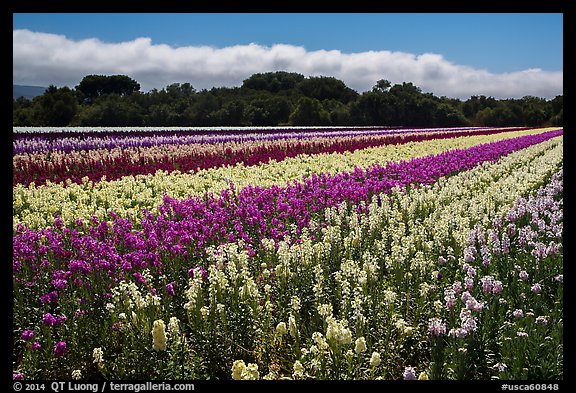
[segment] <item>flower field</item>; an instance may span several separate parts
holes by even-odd
[[[559,128],[454,128],[449,129],[303,128],[235,130],[191,129],[15,129],[13,141],[13,378],[18,379],[519,379],[563,380],[563,130]]]

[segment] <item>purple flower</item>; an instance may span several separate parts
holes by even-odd
[[[475,259],[474,255],[467,249],[464,254],[464,260],[466,263],[470,263],[474,261]]]
[[[40,299],[41,303],[45,304],[46,303],[53,302],[57,302],[58,300],[58,295],[57,291],[52,291],[40,297]]]
[[[22,339],[25,341],[29,341],[33,339],[34,337],[34,331],[32,330],[24,330],[22,333]]]
[[[453,290],[455,294],[459,294],[462,290],[462,283],[458,281],[456,282],[454,282],[452,286],[452,290]]]
[[[34,351],[38,350],[41,346],[40,342],[39,341],[35,341],[31,346],[31,350]]]
[[[563,283],[563,274],[561,274],[557,276],[556,275],[555,280],[558,282]]]
[[[417,380],[415,368],[411,367],[406,367],[404,372],[403,375],[404,380]]]
[[[18,372],[14,372],[13,375],[13,380],[23,380],[23,374],[22,374]]]
[[[494,281],[492,276],[484,276],[486,277],[482,277],[480,280],[482,284],[482,291],[486,294],[487,294],[491,293],[494,285]]]
[[[175,283],[174,281],[166,285],[166,287],[167,293],[169,297],[174,297],[175,295],[174,287]]]
[[[468,331],[465,329],[459,327],[459,328],[454,329],[454,328],[450,330],[448,334],[451,336],[455,336],[458,338],[464,338],[468,335]]]
[[[54,326],[59,326],[68,319],[67,318],[65,315],[63,315],[61,316],[55,317],[55,321]]]
[[[513,312],[513,316],[516,318],[522,318],[524,315],[523,311],[521,309],[517,309]]]
[[[454,307],[456,303],[455,293],[453,289],[447,287],[444,291],[445,296],[444,299],[446,302],[446,308],[451,311]]]
[[[147,282],[143,275],[139,272],[134,272],[133,275],[137,282],[138,282],[144,285],[147,285]]]
[[[526,271],[522,271],[519,273],[519,277],[522,281],[526,281],[528,278],[529,277],[527,272]]]
[[[492,293],[495,294],[499,294],[502,292],[503,286],[502,282],[498,280],[496,280],[493,282]]]
[[[431,318],[429,324],[429,330],[432,336],[439,336],[446,333],[446,324],[442,322],[442,320],[438,318]]]
[[[52,284],[58,289],[66,289],[68,284],[66,280],[60,279],[54,279],[56,280],[52,280]]]
[[[482,310],[484,305],[483,303],[479,302],[475,299],[472,297],[470,297],[466,302],[466,308],[472,311],[478,312]]]
[[[67,346],[66,342],[61,341],[57,343],[53,351],[55,356],[57,357],[61,357],[64,356],[65,352],[66,352]]]
[[[536,294],[539,294],[541,291],[541,287],[539,283],[535,283],[531,288],[531,291]]]
[[[45,326],[54,326],[56,323],[56,319],[52,314],[48,313],[46,313],[42,319],[42,324]]]

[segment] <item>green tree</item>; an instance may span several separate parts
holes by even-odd
[[[329,114],[322,106],[322,105],[318,99],[305,97],[301,97],[298,101],[296,107],[289,117],[290,124],[303,126],[326,125],[330,123]]]
[[[99,98],[91,105],[83,107],[83,109],[79,114],[77,121],[78,125],[83,126],[138,126],[143,125],[144,120],[141,108],[116,94],[109,94]]]
[[[80,95],[82,102],[87,103],[92,103],[97,98],[109,94],[116,94],[120,96],[128,96],[135,92],[140,90],[140,84],[131,78],[125,75],[114,75],[110,76],[102,75],[89,75],[84,77],[76,88]]]
[[[37,97],[33,100],[35,116],[40,124],[46,126],[67,126],[77,113],[78,105],[74,92],[70,88],[66,87],[58,88],[51,84],[46,91],[42,95]]]
[[[352,89],[348,87],[341,81],[333,77],[317,76],[319,77],[310,77],[303,80],[298,84],[298,89],[304,96],[320,100],[320,101],[334,99],[343,103],[347,103],[357,98],[358,93]]]
[[[303,74],[293,73],[282,71],[276,71],[278,72],[257,73],[244,80],[242,87],[246,89],[263,90],[275,93],[286,90],[294,89],[300,81],[301,82],[304,78]]]

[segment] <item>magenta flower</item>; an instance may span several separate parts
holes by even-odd
[[[14,372],[13,375],[13,380],[23,380],[23,374],[22,374],[18,372]]]
[[[53,351],[55,356],[57,357],[61,357],[64,356],[65,352],[66,352],[67,346],[66,342],[61,341],[59,342],[58,342]]]
[[[35,351],[41,348],[41,345],[39,341],[34,341],[36,342],[32,343],[31,348],[32,351]]]
[[[52,314],[48,313],[46,313],[42,319],[42,324],[45,326],[54,326],[56,323],[56,319]]]
[[[22,333],[22,339],[25,341],[29,341],[33,339],[34,337],[34,331],[32,330],[24,330]]]

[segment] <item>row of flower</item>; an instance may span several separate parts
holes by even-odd
[[[76,150],[63,152],[57,151],[17,154],[13,156],[13,185],[21,183],[27,185],[33,182],[39,185],[48,182],[60,182],[69,179],[79,184],[86,175],[91,181],[100,181],[105,175],[107,180],[114,180],[127,175],[152,174],[159,170],[170,172],[176,170],[187,172],[242,163],[248,166],[274,161],[281,161],[287,158],[303,154],[338,153],[385,145],[394,145],[436,139],[441,139],[475,135],[487,135],[509,131],[508,129],[491,129],[486,130],[431,132],[418,132],[391,134],[374,134],[351,136],[320,137],[301,139],[284,139],[211,143],[179,144],[155,144],[149,147],[115,147],[111,149]]]
[[[139,226],[124,218],[38,230],[19,229],[14,237],[14,357],[16,377],[67,379],[72,377],[128,379],[237,378],[360,378],[507,378],[562,379],[562,139],[557,132],[519,138],[330,177],[317,176],[304,183],[275,189],[303,194],[311,186],[318,197],[310,199],[309,221],[298,229],[298,215],[282,216],[295,224],[281,240],[247,230],[252,225],[247,216],[234,233],[245,232],[247,239],[225,238],[196,250],[196,242],[186,251],[187,235],[204,228],[185,225],[203,200],[166,201],[158,216],[147,215]],[[257,198],[268,190],[252,188],[220,194],[232,209]],[[269,222],[299,205],[297,200],[278,198]],[[365,194],[348,193],[343,185],[355,183]],[[206,206],[219,207],[214,197],[206,195]],[[430,185],[401,188],[419,180]],[[219,218],[209,214],[205,216],[210,225]],[[385,183],[384,176],[392,176],[392,166],[398,175]],[[371,181],[370,170],[383,177]],[[347,196],[337,201],[335,189]]]
[[[291,139],[298,140],[303,140],[325,138],[338,138],[420,133],[442,133],[453,132],[498,130],[493,127],[460,127],[458,128],[402,129],[356,129],[334,130],[316,130],[308,131],[304,129],[290,132],[281,131],[271,132],[214,133],[206,134],[191,130],[187,131],[173,132],[162,131],[133,133],[104,132],[95,132],[90,128],[83,132],[67,133],[62,132],[33,134],[27,133],[13,135],[13,155],[37,153],[44,153],[56,151],[67,153],[80,150],[84,150],[147,147],[162,145],[213,144],[281,140]],[[513,131],[529,128],[512,127],[500,128],[500,131]]]
[[[142,218],[141,209],[154,210],[162,203],[164,194],[174,198],[183,198],[189,195],[200,195],[206,192],[218,194],[221,190],[229,187],[231,181],[239,189],[251,185],[266,187],[277,185],[284,186],[287,182],[298,181],[319,171],[331,175],[346,171],[353,171],[355,167],[365,168],[378,163],[384,165],[388,162],[404,160],[431,154],[437,154],[451,149],[466,148],[482,143],[507,139],[524,135],[532,135],[553,129],[540,129],[445,139],[434,139],[426,141],[362,149],[352,152],[310,155],[301,155],[278,162],[274,161],[249,167],[241,164],[198,171],[193,174],[176,171],[169,174],[163,171],[148,175],[127,176],[114,181],[103,181],[95,183],[84,178],[81,184],[74,183],[70,180],[63,184],[51,184],[36,187],[35,183],[27,187],[20,184],[13,188],[13,218],[14,228],[19,224],[34,228],[46,227],[54,223],[54,214],[58,214],[66,225],[73,223],[77,219],[88,220],[94,215],[101,220],[106,219],[108,212],[112,210],[121,217]]]
[[[138,135],[143,136],[147,134],[171,134],[176,133],[184,135],[190,133],[198,135],[207,135],[220,134],[225,135],[274,133],[283,132],[295,134],[313,132],[330,132],[364,130],[395,130],[398,128],[382,126],[272,126],[234,126],[216,127],[212,126],[206,127],[144,127],[140,126],[132,127],[129,126],[121,127],[25,127],[13,127],[13,133],[16,138],[21,135],[38,136],[45,136],[50,138],[50,135],[65,136],[71,136],[88,133],[96,135],[107,135],[111,136],[124,135]],[[449,128],[437,128],[441,130],[460,129],[480,129],[489,127],[453,127]]]

